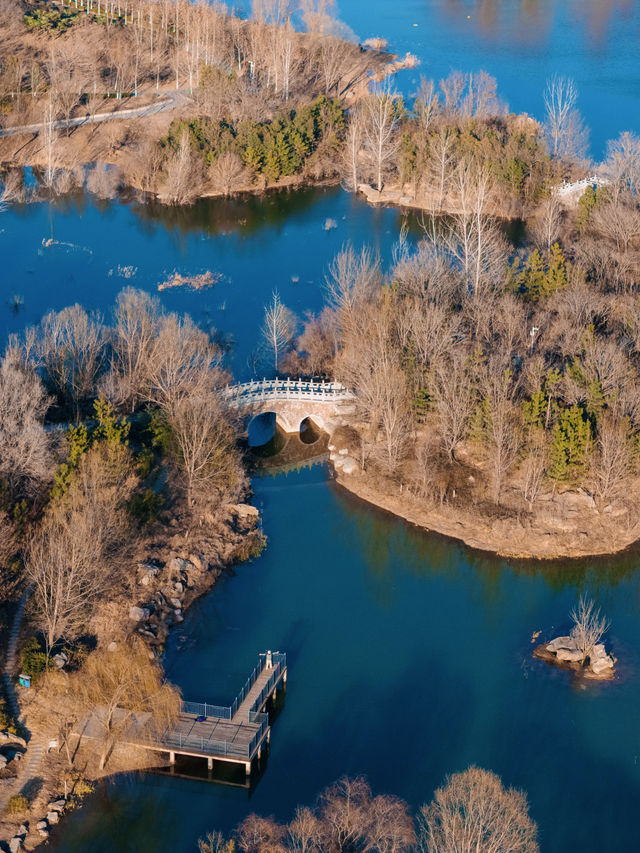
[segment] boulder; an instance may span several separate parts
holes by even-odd
[[[185,588],[184,584],[180,581],[179,581],[174,584],[174,589],[178,594],[182,594],[183,593]]]
[[[201,572],[205,571],[207,564],[201,556],[197,554],[189,554],[189,560],[198,571]]]
[[[131,606],[129,610],[129,619],[135,622],[140,622],[145,620],[149,618],[150,612],[148,608],[141,607],[137,606]]]
[[[173,618],[175,622],[183,622],[184,618],[180,609],[176,609],[174,612]]]
[[[38,821],[36,825],[36,829],[39,831],[44,829],[45,830],[47,829],[48,825],[48,823],[46,819],[41,819],[43,820]]]
[[[559,661],[574,662],[580,662],[583,658],[583,653],[579,650],[575,649],[559,648],[556,652],[556,656]]]
[[[238,505],[233,505],[229,508],[233,511],[241,518],[245,519],[250,518],[258,518],[259,514],[259,510],[255,507],[251,505],[247,504],[240,504]]]
[[[62,798],[55,801],[50,802],[47,806],[47,810],[50,811],[62,812],[66,805],[66,800]]]
[[[113,641],[109,643],[107,647],[107,651],[111,652],[115,652],[117,649],[117,642]]]
[[[552,641],[547,644],[547,650],[550,652],[556,652],[560,648],[571,649],[575,649],[575,641],[569,636],[562,636],[552,640]]]
[[[10,853],[16,853],[23,849],[23,839],[20,835],[15,835],[9,842],[9,847]]]
[[[58,823],[59,819],[59,812],[56,810],[52,810],[47,813],[47,820],[49,824],[54,824]]]
[[[342,469],[344,473],[348,475],[352,474],[356,472],[358,468],[358,463],[351,457],[346,457],[343,464]]]
[[[328,446],[328,450],[329,452],[333,452],[336,451],[336,446],[332,444],[329,444]]]
[[[63,651],[53,656],[53,661],[55,665],[58,669],[62,669],[68,662],[68,657]]]
[[[605,645],[601,643],[602,644],[596,644],[591,651],[590,655],[590,659],[592,663],[596,660],[607,657],[607,654],[605,649]]]
[[[180,610],[182,607],[182,601],[178,598],[175,597],[170,599],[170,602],[174,609],[175,610]]]
[[[604,658],[600,658],[593,662],[592,662],[590,667],[593,673],[599,675],[605,672],[609,672],[614,668],[614,663],[610,656],[606,655]]]
[[[0,755],[0,769],[2,769],[7,766],[8,761],[7,757],[1,754]]]
[[[193,568],[193,564],[188,560],[178,557],[174,557],[169,564],[169,568],[171,571],[178,572],[182,570],[188,571]]]
[[[341,456],[345,456],[345,457],[349,455],[349,449],[345,448],[338,450],[338,454]]]
[[[16,835],[25,836],[26,836],[28,832],[28,828],[26,824],[21,824],[18,829]]]

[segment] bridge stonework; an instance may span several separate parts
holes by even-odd
[[[347,417],[355,412],[355,395],[339,383],[326,383],[298,380],[279,380],[265,380],[230,386],[226,389],[225,394],[229,406],[239,410],[245,430],[253,419],[267,413],[274,413],[277,425],[286,433],[298,432],[303,421],[309,417],[320,429],[330,433],[338,426],[344,423]]]

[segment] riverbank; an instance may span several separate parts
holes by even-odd
[[[597,515],[594,510],[576,510],[575,505],[583,501],[579,493],[565,493],[566,498],[558,494],[544,517],[522,515],[484,519],[476,512],[449,504],[436,505],[414,495],[396,483],[386,482],[383,489],[377,481],[375,486],[363,472],[348,474],[336,472],[336,482],[354,496],[395,515],[416,526],[460,541],[471,548],[496,554],[505,558],[550,560],[566,558],[581,558],[614,554],[623,551],[640,539],[640,522],[609,513]],[[564,503],[565,510],[563,519],[560,508]],[[567,510],[576,515],[566,518]],[[554,518],[554,508],[558,514]]]
[[[219,506],[214,515],[205,513],[199,526],[176,530],[180,520],[177,516],[165,517],[164,537],[158,528],[135,553],[124,556],[132,565],[132,582],[115,596],[101,602],[92,615],[88,628],[97,638],[98,647],[113,651],[135,634],[144,640],[152,659],[160,658],[169,631],[184,620],[183,614],[197,599],[211,591],[223,573],[231,571],[233,565],[257,555],[262,549],[264,541],[259,524],[259,511],[248,503]],[[73,720],[78,721],[75,699],[69,688],[69,674],[63,669],[54,669],[34,688],[18,688],[21,727],[29,734],[24,753],[18,739],[9,738],[0,743],[19,745],[20,759],[11,761],[16,775],[6,774],[1,794],[26,797],[28,808],[14,814],[4,813],[0,820],[0,837],[8,845],[15,836],[24,837],[20,849],[32,850],[48,838],[50,827],[62,819],[65,811],[79,806],[83,797],[92,791],[96,781],[116,774],[161,766],[163,761],[154,753],[117,744],[105,768],[101,768],[95,745],[70,735]],[[52,816],[51,804],[62,800],[69,804]],[[23,623],[21,634],[23,638],[29,633],[28,625]]]

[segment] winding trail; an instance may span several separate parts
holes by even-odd
[[[7,702],[12,715],[17,720],[20,716],[20,709],[13,683],[13,673],[15,666],[18,639],[25,608],[32,591],[32,587],[28,587],[22,595],[15,613],[7,647],[7,654],[2,673],[3,685]],[[0,814],[4,811],[11,796],[21,791],[25,786],[37,773],[45,748],[46,736],[42,735],[29,741],[27,752],[22,760],[20,772],[14,782],[0,793]]]
[[[163,99],[146,106],[121,110],[116,112],[102,113],[77,117],[66,120],[59,120],[53,123],[54,129],[62,129],[81,126],[87,124],[96,124],[111,120],[145,117],[165,111],[176,109],[191,102],[191,100],[183,90],[163,92]],[[5,137],[22,134],[39,134],[44,128],[44,123],[40,123],[0,129],[0,137]]]

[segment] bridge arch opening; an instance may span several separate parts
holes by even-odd
[[[277,429],[276,412],[264,412],[251,418],[247,426],[248,442],[249,447],[263,447],[276,439]]]
[[[300,439],[303,444],[311,445],[320,440],[322,432],[324,431],[324,425],[318,417],[306,416],[301,422],[299,428],[299,435]]]

